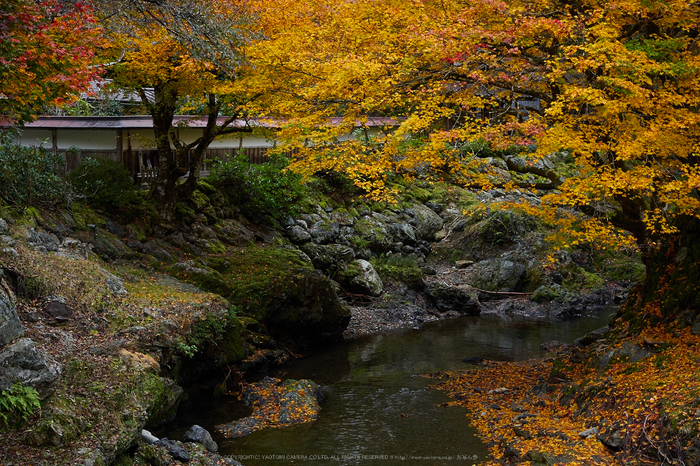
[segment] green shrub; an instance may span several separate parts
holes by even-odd
[[[39,397],[37,391],[31,387],[24,387],[21,382],[17,382],[8,390],[0,391],[0,424],[8,425],[27,420],[32,413],[40,407]]]
[[[13,142],[10,134],[3,132],[0,136],[0,201],[7,204],[25,208],[31,206],[42,206],[51,207],[70,202],[72,198],[71,188],[68,182],[64,179],[66,168],[65,160],[62,155],[53,153],[40,146],[23,147]]]
[[[129,171],[119,162],[107,159],[97,158],[84,158],[78,168],[70,173],[69,178],[76,192],[85,198],[89,204],[95,207],[110,208],[118,208],[136,201],[138,197]]]
[[[239,154],[224,162],[215,161],[208,179],[216,186],[225,190],[246,215],[252,215],[267,214],[278,219],[293,212],[297,201],[306,194],[306,190],[301,181],[301,175],[285,170],[288,164],[288,160],[280,156],[273,156],[269,162],[259,165],[250,164],[244,154]]]

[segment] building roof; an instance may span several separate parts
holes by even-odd
[[[48,130],[59,129],[94,130],[143,129],[149,129],[153,127],[151,115],[137,115],[135,116],[40,116],[34,121],[24,123],[24,129],[44,129]],[[243,128],[249,125],[254,127],[269,128],[279,128],[281,122],[269,119],[240,119],[235,121],[231,127]],[[207,121],[206,117],[180,115],[174,117],[173,125],[181,125],[191,128],[205,128]],[[398,120],[390,118],[369,118],[364,126],[374,127],[379,126],[394,126],[398,124]],[[343,118],[331,118],[330,123],[336,125],[342,124]],[[0,127],[8,127],[13,126],[6,120],[0,120]],[[228,117],[218,117],[218,124],[223,124]],[[356,126],[362,126],[358,122]]]

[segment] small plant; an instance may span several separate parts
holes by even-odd
[[[193,344],[187,344],[183,342],[179,342],[177,345],[177,351],[190,359],[194,357],[194,356],[198,350],[197,346]]]
[[[49,151],[41,145],[37,146],[25,147],[15,143],[9,133],[0,133],[0,202],[24,208],[31,206],[40,206],[51,207],[71,202],[72,194],[70,185],[64,178],[66,170],[66,164],[62,155]]]
[[[24,387],[21,382],[17,382],[8,390],[0,391],[0,423],[4,425],[8,425],[26,421],[33,412],[40,408],[40,403],[37,391],[31,387]]]

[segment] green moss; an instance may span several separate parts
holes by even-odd
[[[208,195],[210,195],[216,193],[217,191],[215,187],[205,179],[199,179],[197,185],[199,190],[204,193]]]
[[[105,218],[98,214],[86,204],[77,202],[72,205],[71,210],[72,215],[77,225],[78,229],[87,230],[89,225],[105,226]]]
[[[373,266],[382,279],[383,282],[404,283],[410,287],[418,289],[422,289],[423,283],[424,273],[413,258],[409,256],[389,255],[390,256],[382,255],[370,260]]]
[[[202,192],[196,189],[190,196],[187,201],[190,206],[194,208],[195,211],[200,212],[211,205],[210,199]]]

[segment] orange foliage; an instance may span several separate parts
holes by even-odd
[[[477,170],[479,150],[471,150],[478,141],[496,148],[537,143],[537,151],[529,155],[531,164],[550,152],[566,149],[575,157],[574,171],[544,199],[542,210],[571,231],[571,219],[561,207],[583,209],[591,218],[570,237],[559,238],[565,243],[616,239],[630,245],[630,239],[613,231],[616,226],[631,232],[637,244],[651,243],[675,231],[674,218],[680,215],[700,216],[698,153],[700,146],[699,84],[700,60],[696,38],[700,7],[687,1],[655,2],[632,0],[611,3],[595,0],[582,3],[518,0],[427,0],[403,1],[353,0],[300,2],[286,0],[257,4],[259,19],[268,38],[245,48],[253,71],[244,86],[258,97],[251,105],[251,111],[289,119],[282,135],[298,153],[294,168],[307,174],[326,169],[343,171],[374,198],[391,197],[389,180],[394,173],[431,178],[444,173],[459,173],[463,184],[489,188],[493,180]],[[367,139],[367,132],[350,139],[341,137],[354,127],[380,116],[394,118],[383,132]],[[517,103],[520,98],[539,99],[539,105]],[[342,116],[342,125],[329,124],[329,117]]]
[[[76,97],[78,93],[88,88],[88,82],[100,73],[100,68],[93,67],[94,47],[101,39],[101,29],[96,23],[96,17],[87,2],[74,2],[67,4],[54,0],[28,1],[0,0],[0,115],[19,121],[27,120],[40,113],[43,106],[62,104]]]

